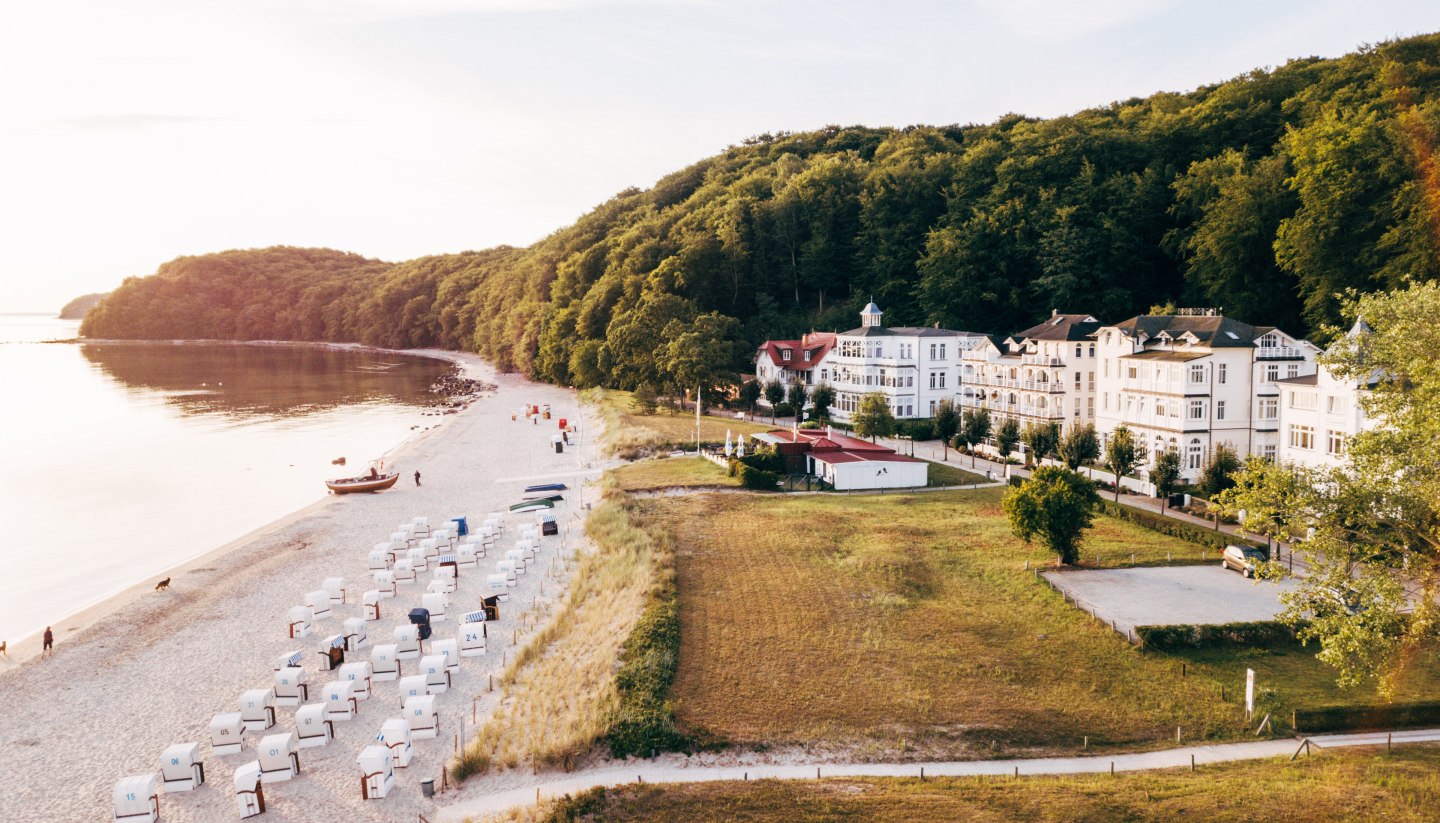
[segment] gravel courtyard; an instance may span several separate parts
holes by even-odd
[[[1113,624],[1117,631],[1128,636],[1134,627],[1142,625],[1215,624],[1272,620],[1283,608],[1278,595],[1297,586],[1295,580],[1255,581],[1215,565],[1045,572],[1045,578],[1082,608]]]

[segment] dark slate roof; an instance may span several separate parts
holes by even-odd
[[[1086,340],[1103,325],[1091,315],[1077,314],[1056,314],[1041,323],[1011,336],[1018,340],[1025,339],[1053,341],[1081,341]]]
[[[862,337],[881,336],[948,337],[946,338],[980,336],[972,332],[959,331],[940,328],[926,327],[862,327],[838,333],[842,336],[858,336]]]
[[[1121,359],[1132,360],[1149,360],[1167,362],[1187,362],[1191,360],[1200,359],[1211,356],[1205,353],[1167,350],[1150,350],[1122,356]]]
[[[1318,375],[1313,374],[1299,376],[1291,378],[1286,378],[1278,379],[1273,382],[1295,385],[1303,385],[1310,386],[1317,385]]]
[[[1176,340],[1188,332],[1202,344],[1213,348],[1228,347],[1254,347],[1256,339],[1275,328],[1268,326],[1258,327],[1222,316],[1195,316],[1152,315],[1134,317],[1114,326],[1129,336],[1143,335],[1148,339],[1152,339],[1163,333]]]

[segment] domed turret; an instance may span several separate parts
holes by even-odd
[[[862,328],[881,327],[882,310],[871,300],[860,313]]]

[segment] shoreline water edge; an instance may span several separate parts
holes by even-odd
[[[356,758],[386,719],[401,716],[394,683],[376,682],[349,722],[334,722],[334,740],[326,747],[302,749],[303,777],[266,788],[266,820],[385,820],[433,818],[442,806],[473,799],[479,788],[467,785],[431,798],[422,791],[423,779],[439,781],[449,756],[499,704],[504,666],[565,595],[576,552],[585,552],[584,501],[597,496],[592,480],[602,459],[576,391],[501,373],[475,354],[435,350],[392,351],[449,360],[466,376],[496,386],[432,428],[406,439],[394,452],[402,483],[380,494],[330,495],[223,546],[211,549],[172,570],[170,589],[157,592],[151,579],[57,624],[54,656],[9,664],[0,674],[0,714],[7,722],[0,739],[13,754],[0,769],[0,805],[9,821],[89,820],[109,812],[114,784],[127,775],[157,772],[162,751],[175,743],[198,741],[207,779],[202,791],[159,795],[163,819],[179,822],[235,819],[234,774],[255,756],[261,736],[292,729],[291,709],[280,708],[275,727],[246,735],[242,753],[217,756],[209,742],[211,718],[238,710],[241,693],[273,684],[272,662],[299,649],[312,703],[331,678],[319,650],[346,620],[364,615],[359,593],[373,586],[365,555],[400,523],[422,514],[433,524],[464,514],[475,528],[488,512],[506,512],[528,484],[564,481],[570,486],[554,510],[560,521],[560,535],[543,538],[532,572],[519,577],[490,632],[489,653],[463,659],[449,692],[436,695],[439,739],[416,741],[411,766],[397,771],[394,791],[383,801],[361,799]],[[328,577],[345,576],[347,596],[302,639],[287,637],[287,611]],[[370,641],[350,658],[369,661],[374,645],[387,643],[425,591],[429,572],[382,605],[381,620],[364,622]],[[463,570],[446,619],[435,623],[436,639],[456,637],[462,612],[477,608],[500,549],[476,568]],[[529,421],[517,414],[523,405],[546,405],[576,425],[564,450],[554,446],[559,419]],[[505,513],[507,529],[536,519],[533,513]],[[406,660],[404,674],[414,674],[418,660]],[[423,473],[423,487],[411,479],[416,468]]]

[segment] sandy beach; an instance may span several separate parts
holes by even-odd
[[[489,511],[504,510],[528,483],[565,482],[572,487],[558,507],[562,536],[545,538],[531,572],[520,576],[498,624],[491,624],[488,655],[463,659],[454,688],[437,697],[441,731],[438,739],[414,741],[416,756],[409,768],[397,770],[396,790],[385,800],[362,801],[355,758],[387,719],[400,716],[397,682],[377,682],[355,719],[337,722],[330,746],[300,750],[301,776],[266,786],[267,820],[293,821],[434,819],[440,805],[468,799],[479,787],[423,799],[420,780],[439,776],[457,741],[469,736],[474,716],[482,722],[501,693],[487,691],[488,676],[501,672],[524,611],[542,609],[564,591],[563,559],[582,547],[579,482],[595,478],[599,454],[573,391],[496,373],[476,356],[429,352],[455,360],[470,375],[499,387],[410,441],[394,457],[402,482],[383,494],[332,496],[174,570],[169,591],[155,591],[150,581],[55,625],[56,651],[51,658],[35,657],[30,639],[0,675],[0,808],[6,821],[110,820],[113,783],[123,776],[158,771],[161,751],[174,743],[198,741],[207,781],[199,791],[160,795],[161,819],[176,821],[236,820],[239,816],[232,782],[235,767],[255,759],[255,745],[264,734],[294,730],[293,708],[278,707],[275,728],[247,734],[245,753],[220,758],[211,752],[207,725],[216,713],[237,711],[241,691],[272,686],[272,661],[285,652],[301,649],[312,700],[330,678],[319,653],[324,637],[341,632],[345,618],[361,616],[359,593],[372,587],[366,555],[401,522],[424,514],[434,525],[463,514],[476,526]],[[302,640],[288,639],[286,612],[332,575],[345,577],[350,598]],[[485,575],[495,570],[495,550],[474,569],[463,570],[447,621],[435,623],[436,638],[455,637],[459,612],[478,608]],[[365,623],[371,644],[386,641],[420,599],[429,571],[382,605],[382,620]],[[550,443],[557,421],[512,422],[523,403],[550,404],[553,417],[581,421],[581,444],[556,455]],[[534,517],[508,514],[499,550],[513,545],[514,525]],[[369,661],[369,645],[348,659]],[[416,488],[412,475],[418,468],[424,485]]]

